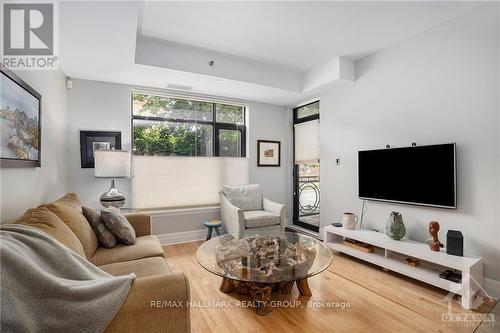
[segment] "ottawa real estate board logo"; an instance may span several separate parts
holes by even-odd
[[[48,69],[49,70],[58,68],[56,52],[56,45],[54,17],[55,3],[3,3],[2,7],[3,35],[3,45],[1,64],[9,69],[34,70]]]

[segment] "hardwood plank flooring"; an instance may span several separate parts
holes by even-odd
[[[221,278],[203,269],[196,260],[195,255],[197,249],[201,242],[164,246],[168,262],[173,272],[184,272],[189,279],[191,290],[191,300],[194,305],[191,309],[192,332],[389,332],[473,332],[477,325],[461,325],[445,326],[441,320],[441,314],[448,314],[448,304],[445,299],[447,292],[392,272],[386,272],[378,267],[338,253],[334,253],[334,261],[328,270],[309,279],[309,285],[312,292],[312,297],[300,296],[295,285],[290,295],[273,294],[273,300],[282,302],[299,301],[302,306],[290,307],[278,306],[268,316],[258,316],[253,308],[237,306],[237,301],[249,301],[248,297],[235,294],[225,294],[219,291]],[[485,303],[476,311],[467,311],[460,308],[459,299],[455,298],[451,303],[451,313],[486,313],[493,305],[489,302]],[[314,302],[315,307],[307,307],[307,301]],[[351,305],[343,308],[332,302]],[[212,302],[215,307],[206,302]]]

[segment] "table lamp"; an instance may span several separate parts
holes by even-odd
[[[125,196],[115,188],[115,178],[130,178],[130,152],[121,150],[97,150],[94,152],[95,170],[95,177],[100,178],[111,178],[111,185],[110,189],[102,194],[100,198],[101,204],[105,207],[113,206],[116,207],[122,207],[125,203]]]

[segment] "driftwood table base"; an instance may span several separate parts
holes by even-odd
[[[283,294],[290,294],[293,286],[294,282],[280,283],[272,283],[268,284],[264,283],[256,283],[239,281],[223,278],[220,288],[220,292],[229,293],[235,291],[241,294],[249,295],[255,305],[256,311],[259,315],[268,315],[272,310],[271,303],[271,295],[273,291]],[[301,296],[312,296],[307,279],[303,279],[295,281],[295,282]]]
[[[300,293],[300,295],[305,296],[312,296],[311,290],[310,290],[307,279],[301,279],[303,280],[298,280],[296,281],[297,287]]]

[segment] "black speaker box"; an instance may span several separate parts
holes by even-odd
[[[461,232],[456,230],[449,230],[447,233],[446,252],[449,254],[459,256],[463,256],[463,236]]]

